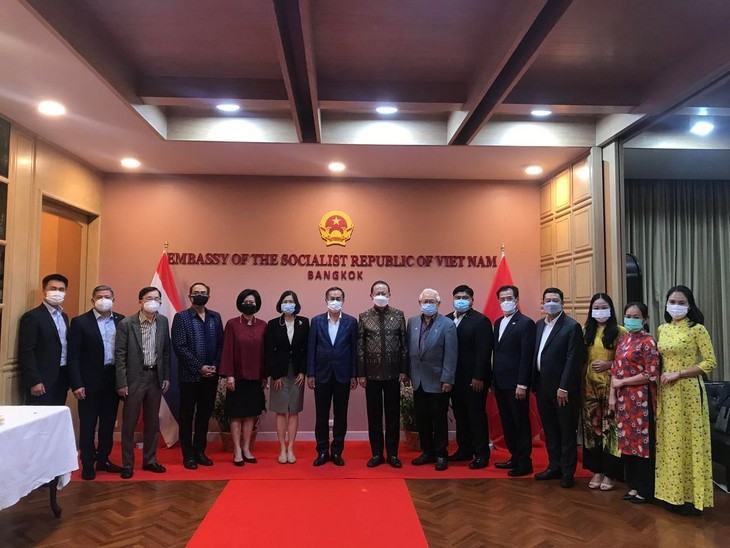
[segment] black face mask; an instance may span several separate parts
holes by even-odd
[[[239,308],[239,309],[243,314],[248,315],[253,315],[257,311],[257,307],[256,304],[244,303],[242,303]]]
[[[205,295],[192,295],[191,297],[192,303],[196,306],[205,306],[209,299],[209,296]]]

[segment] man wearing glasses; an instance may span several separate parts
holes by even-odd
[[[122,424],[122,479],[128,479],[133,476],[134,460],[134,433],[141,409],[143,409],[144,432],[143,437],[143,470],[164,474],[165,468],[157,462],[156,454],[159,434],[159,411],[162,395],[170,386],[170,340],[168,318],[158,313],[161,303],[161,292],[155,287],[145,287],[138,293],[140,312],[128,316],[118,324],[115,342],[115,360],[117,392],[124,401]]]
[[[209,420],[213,411],[217,389],[218,376],[217,372],[223,345],[223,327],[220,313],[205,308],[211,292],[206,284],[199,282],[190,287],[189,296],[191,307],[175,314],[172,325],[172,347],[178,359],[178,377],[180,389],[180,411],[179,415],[180,441],[183,459],[183,464],[186,469],[197,469],[198,465],[209,466],[213,465],[213,461],[205,455]]]

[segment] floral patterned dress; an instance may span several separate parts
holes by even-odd
[[[592,346],[587,347],[587,357],[583,387],[583,397],[581,410],[583,427],[583,445],[585,449],[593,449],[600,446],[607,453],[619,457],[617,428],[615,420],[609,416],[608,407],[610,380],[610,372],[606,371],[598,373],[594,371],[591,365],[596,360],[610,361],[614,359],[614,349],[606,349],[603,345],[602,337],[604,328],[599,326]],[[619,337],[626,333],[626,329],[619,325]]]
[[[680,379],[669,385],[660,385],[658,393],[655,498],[675,505],[692,504],[699,510],[713,506],[711,439],[708,403],[703,380],[699,376]],[[716,366],[714,351],[709,334],[702,324],[691,325],[687,318],[680,321],[664,324],[658,327],[658,347],[662,360],[662,372],[675,372],[697,365],[707,374]]]
[[[651,441],[652,418],[655,414],[656,398],[656,380],[658,372],[659,356],[654,338],[644,330],[627,334],[620,337],[616,347],[614,363],[611,369],[611,376],[620,379],[630,378],[640,374],[646,378],[646,384],[620,387],[616,391],[617,400],[615,413],[618,432],[618,446],[621,454],[646,458],[651,458]]]

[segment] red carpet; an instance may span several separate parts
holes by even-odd
[[[346,442],[343,456],[347,465],[339,468],[330,463],[314,468],[312,462],[316,456],[314,442],[297,442],[296,447],[297,463],[283,465],[277,462],[278,442],[257,442],[255,453],[259,463],[236,467],[232,463],[232,454],[223,452],[219,442],[210,442],[207,454],[216,464],[211,467],[199,466],[198,470],[187,470],[183,467],[179,447],[158,450],[158,461],[167,467],[167,474],[155,474],[141,470],[141,450],[135,450],[135,467],[133,480],[148,480],[165,481],[250,479],[255,480],[396,479],[452,479],[475,478],[508,478],[506,470],[495,469],[492,463],[506,460],[510,457],[506,451],[497,449],[492,452],[490,466],[482,470],[468,470],[468,462],[451,463],[446,472],[435,472],[433,465],[414,467],[409,463],[418,453],[405,450],[402,445],[399,456],[404,466],[400,469],[394,469],[386,464],[373,469],[367,468],[366,463],[371,457],[368,442]],[[547,457],[543,444],[533,447],[533,463],[536,473],[547,467]],[[97,474],[96,481],[122,481],[118,474],[102,473]],[[120,445],[116,443],[111,458],[114,463],[121,464]],[[590,473],[582,470],[580,464],[575,477],[591,477]],[[73,479],[81,481],[80,470],[73,474]]]
[[[369,479],[356,480],[284,481],[230,481],[208,513],[189,543],[188,547],[233,546],[301,546],[394,547],[416,548],[428,546],[406,485],[402,480]],[[281,468],[298,468],[298,463]],[[311,463],[301,463],[311,468]]]

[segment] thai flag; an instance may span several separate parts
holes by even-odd
[[[179,401],[178,366],[176,357],[171,348],[170,381],[170,387],[162,399],[159,412],[160,426],[160,431],[163,443],[169,448],[179,440],[179,429],[177,420],[172,410],[176,412],[179,408]],[[170,327],[176,312],[182,309],[178,293],[168,260],[167,252],[165,250],[160,259],[150,285],[158,288],[162,295],[162,302],[159,312],[168,318]]]

